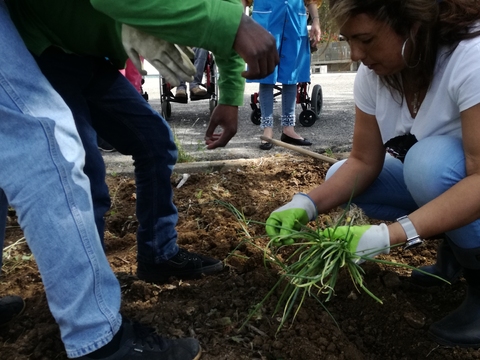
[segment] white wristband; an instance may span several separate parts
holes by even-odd
[[[399,218],[398,217],[397,221],[402,227],[407,237],[406,244],[405,242],[404,250],[415,247],[422,244],[424,242],[423,241],[418,234],[413,224],[410,219],[406,216],[403,216]]]

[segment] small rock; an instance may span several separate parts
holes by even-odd
[[[401,284],[401,282],[397,274],[392,272],[387,272],[382,278],[384,285],[388,288],[396,288],[400,286]]]
[[[274,349],[282,349],[283,347],[283,342],[276,340],[278,341],[274,341],[272,345]]]
[[[426,319],[425,315],[419,312],[408,312],[403,314],[406,321],[412,328],[419,329],[423,328],[425,325],[425,319]]]
[[[220,318],[215,321],[218,326],[223,326],[221,327],[227,326],[232,324],[231,318],[229,317],[222,317],[224,318]]]
[[[351,291],[349,295],[348,294],[347,298],[353,300],[357,300],[358,298],[358,296],[356,292],[352,291]]]
[[[337,347],[336,346],[332,341],[327,347],[327,351],[331,352],[335,352]]]

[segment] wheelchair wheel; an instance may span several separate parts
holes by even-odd
[[[163,101],[161,105],[162,115],[167,121],[170,119],[171,113],[171,105],[169,101]]]
[[[299,121],[303,126],[308,127],[312,126],[315,122],[317,117],[314,111],[310,110],[305,110],[301,112],[299,116]]]
[[[210,116],[217,105],[217,100],[215,99],[210,99],[209,102],[209,106]]]
[[[322,89],[320,85],[315,85],[313,88],[312,92],[311,101],[311,109],[315,114],[317,119],[319,118],[323,105],[323,96]]]
[[[260,119],[261,117],[261,110],[258,108],[252,111],[250,118],[252,122],[256,125],[260,125],[261,121]]]

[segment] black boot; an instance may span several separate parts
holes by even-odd
[[[420,267],[419,269],[430,274],[436,275],[452,283],[456,282],[459,278],[462,272],[462,267],[455,256],[447,238],[444,238],[438,247],[437,252],[436,264]],[[426,287],[440,286],[447,284],[446,282],[417,270],[413,270],[411,274],[411,282],[417,286]]]
[[[428,333],[430,337],[439,344],[447,346],[455,346],[473,348],[480,348],[480,270],[475,270],[464,268],[464,276],[468,284],[467,289],[466,297],[460,307],[444,318],[430,326]]]

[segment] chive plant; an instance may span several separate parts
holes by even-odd
[[[382,301],[368,289],[364,281],[364,270],[361,265],[362,262],[369,261],[394,266],[416,269],[409,265],[369,257],[368,254],[360,256],[352,252],[350,245],[351,237],[332,239],[325,236],[320,225],[317,221],[314,226],[301,226],[299,231],[293,231],[289,234],[271,237],[264,250],[264,261],[272,263],[279,269],[279,279],[270,291],[254,309],[246,320],[244,325],[258,312],[266,301],[277,289],[283,286],[280,297],[272,316],[281,313],[280,329],[291,316],[293,321],[301,307],[307,297],[313,297],[331,315],[325,305],[335,295],[335,286],[341,273],[345,270],[358,293],[363,291],[382,305]],[[361,225],[366,225],[368,221],[359,208],[352,205],[345,209],[330,227]],[[239,222],[243,223],[242,228],[251,240],[247,228],[249,223],[259,223],[252,220],[247,221],[244,215],[231,204],[220,201],[218,203],[224,206],[232,212]],[[440,277],[418,270],[424,273],[448,282]],[[290,254],[283,260],[284,253]]]

